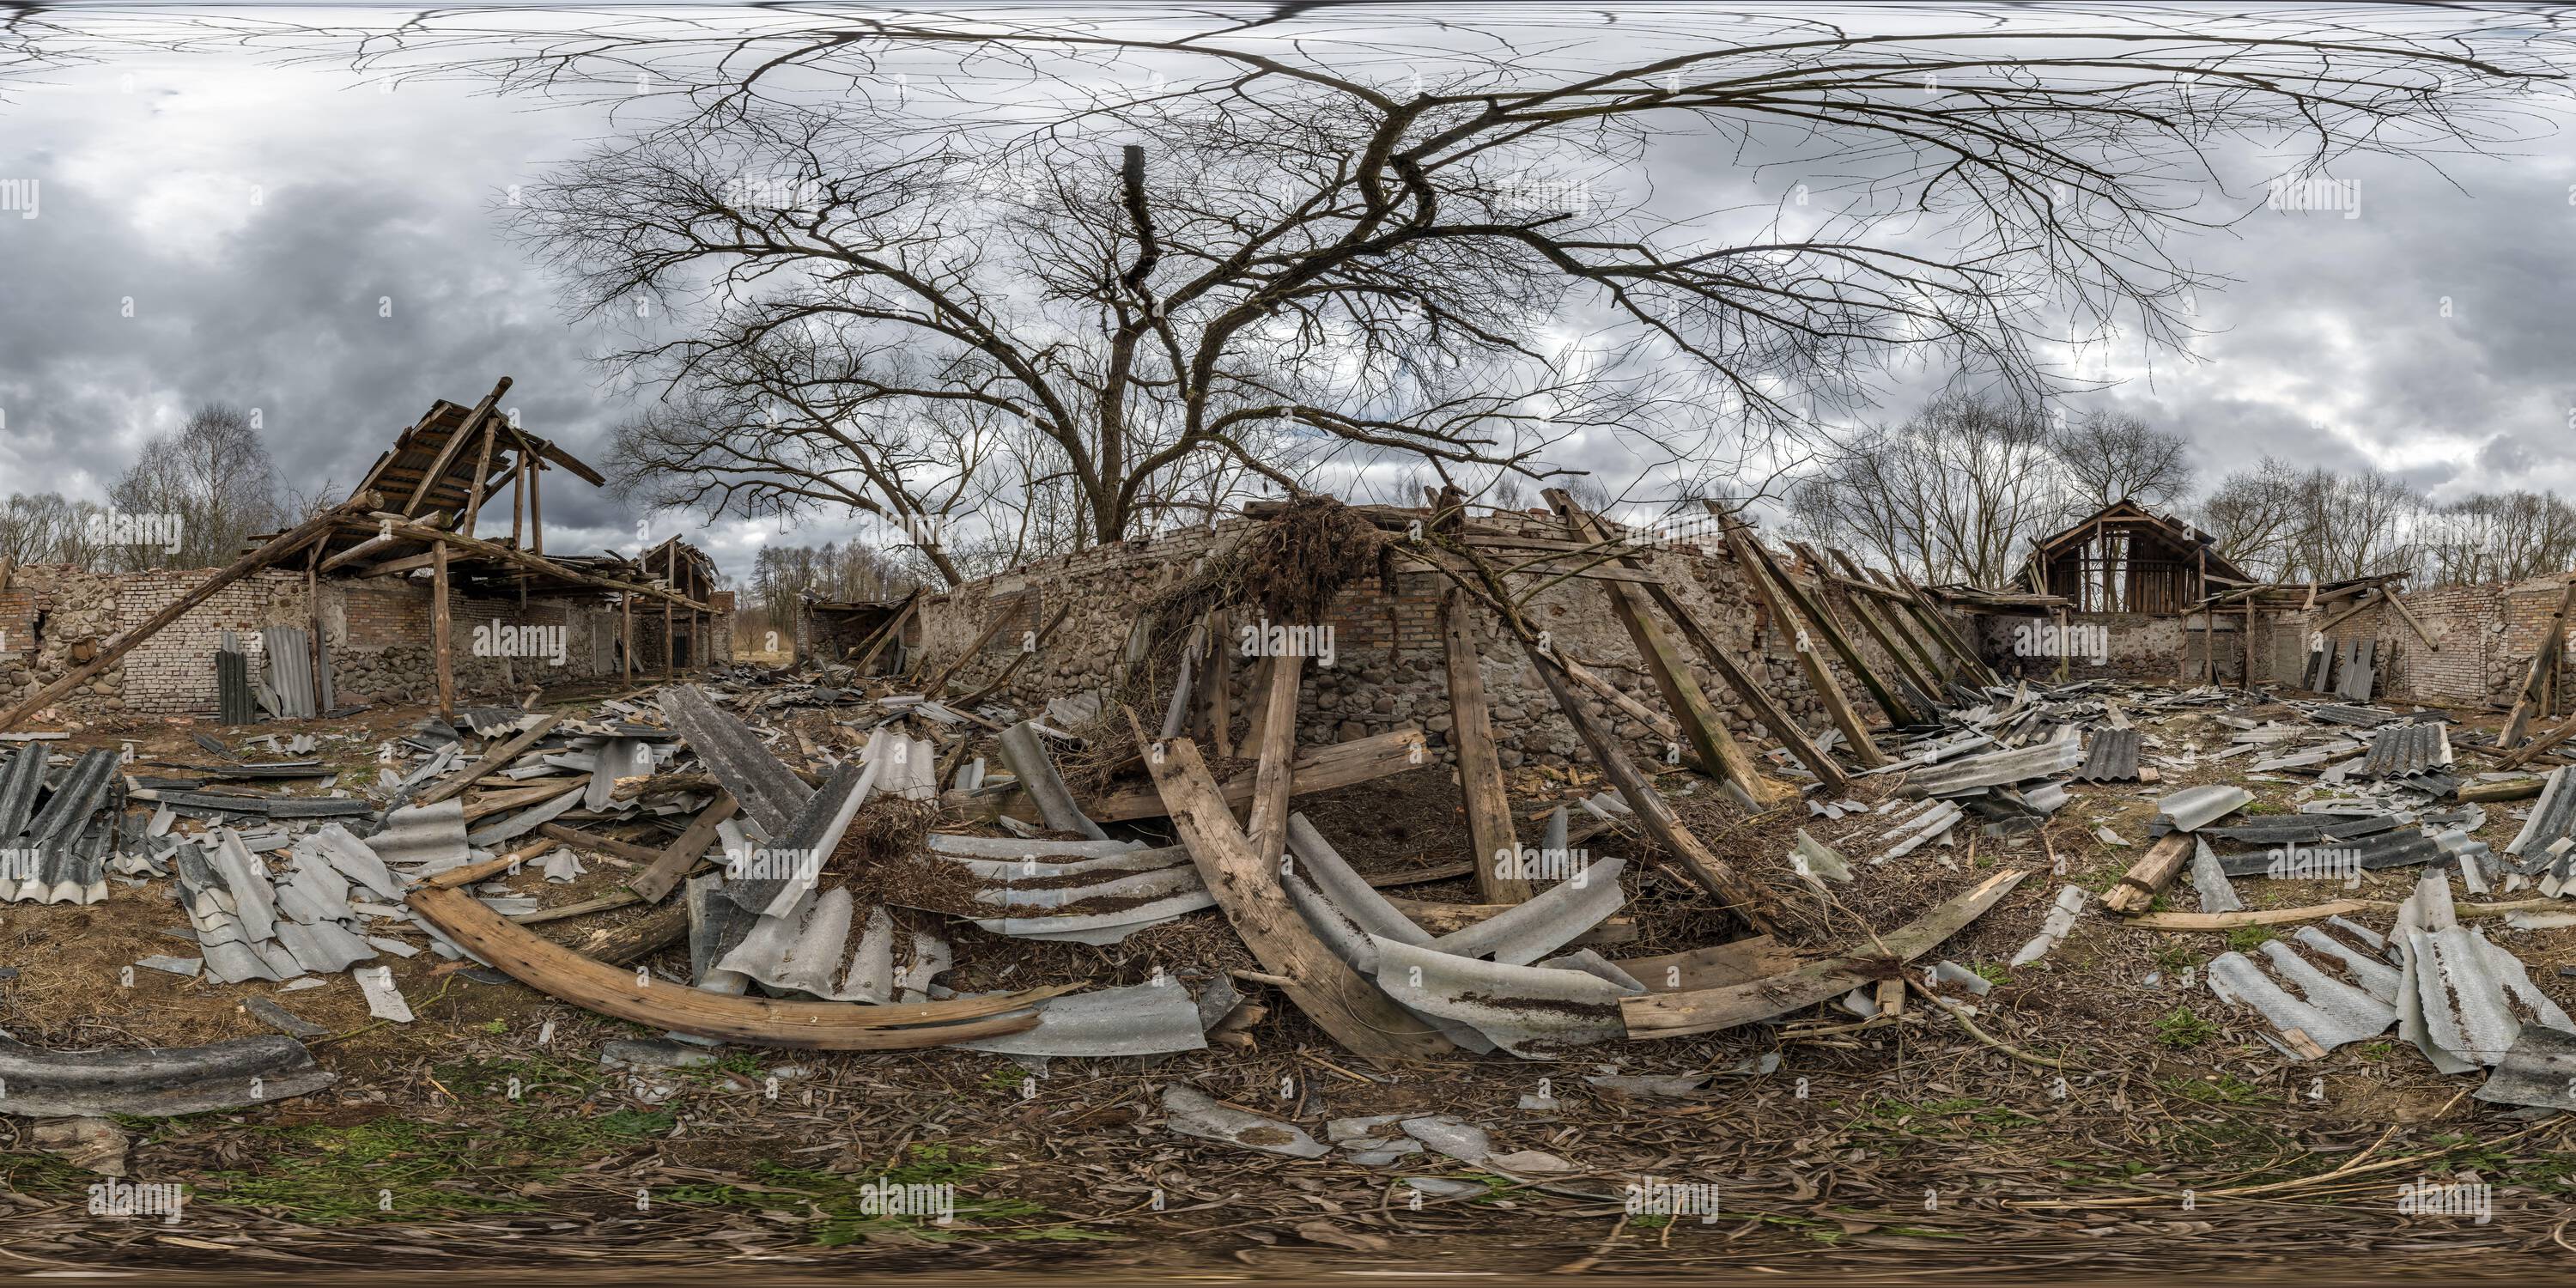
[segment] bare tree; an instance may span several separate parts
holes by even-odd
[[[931,405],[968,407],[1043,439],[1083,512],[1080,539],[1108,540],[1201,487],[1184,467],[1208,454],[1288,489],[1328,459],[1355,471],[1389,458],[1542,477],[1549,447],[1573,432],[1618,437],[1672,463],[1710,458],[1709,439],[1799,434],[1823,415],[1866,405],[1872,371],[1899,355],[1990,373],[2009,405],[2040,406],[2069,381],[2038,354],[2089,332],[2165,344],[2184,335],[2183,294],[2208,285],[2162,252],[2214,179],[2205,150],[2242,134],[2297,141],[2303,167],[2354,151],[2410,155],[2498,136],[2490,110],[2549,74],[2497,18],[2391,19],[2377,35],[2317,15],[2055,10],[2053,22],[1868,33],[1774,11],[1620,26],[1614,39],[1531,40],[1424,20],[1416,43],[1354,51],[1329,10],[1153,20],[851,13],[786,6],[715,23],[640,18],[601,36],[480,30],[471,10],[429,14],[371,38],[363,66],[497,76],[504,88],[558,90],[610,80],[676,86],[678,118],[580,160],[513,213],[584,315],[677,314],[682,336],[648,338],[622,356],[628,372],[681,390],[783,332],[814,327],[834,413],[903,432]],[[1765,158],[1784,218],[1749,232],[1659,211],[1643,178],[1660,142],[1689,134]],[[1988,572],[2001,555],[1956,532],[1947,557]],[[821,435],[824,455],[873,452]]]
[[[2050,446],[2059,466],[2066,471],[2079,509],[2096,510],[2126,499],[2148,506],[2164,506],[2181,500],[2191,492],[2193,469],[2189,459],[2189,440],[2181,435],[2156,429],[2134,415],[2096,408],[2089,410],[2053,431]]]
[[[2303,521],[2300,472],[2286,463],[2267,456],[2257,468],[2229,474],[2199,507],[2198,525],[2211,535],[2214,547],[2230,561],[2258,577],[2276,578],[2287,565]]]
[[[2071,497],[2045,417],[1987,396],[1954,393],[1937,397],[1903,425],[1874,432],[1793,485],[1788,499],[1797,528],[1833,544],[1853,546],[1890,565],[1935,580],[2000,586],[2017,573],[2025,544],[2066,519]]]
[[[223,403],[206,403],[197,408],[179,431],[150,440],[108,494],[113,507],[129,518],[143,516],[175,521],[179,529],[175,550],[144,542],[118,541],[116,558],[122,567],[223,565],[235,559],[248,536],[276,527],[284,516],[277,470],[248,412]]]
[[[2420,584],[2471,584],[2512,582],[2566,571],[2576,566],[2576,508],[2553,494],[2519,490],[2500,494],[2478,494],[2430,510],[2417,521],[2417,546],[2424,561]]]
[[[2415,534],[2426,503],[2400,479],[2373,469],[2350,475],[2319,467],[2304,471],[2267,457],[2257,469],[2230,474],[2201,506],[2201,523],[2221,552],[2254,576],[2275,582],[2332,581],[2409,569],[2416,559]]]

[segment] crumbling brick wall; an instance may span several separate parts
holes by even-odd
[[[82,716],[206,716],[216,712],[214,658],[224,630],[232,630],[258,670],[259,630],[273,625],[310,629],[313,613],[301,570],[265,569],[240,579],[153,635],[58,703],[59,710]],[[0,705],[11,703],[72,671],[119,633],[132,630],[214,574],[211,569],[96,574],[56,564],[15,567],[0,600]],[[589,601],[481,599],[458,595],[452,605],[451,663],[460,697],[516,696],[528,688],[616,678],[623,673],[614,643],[621,626],[618,612]],[[430,588],[423,582],[324,579],[320,584],[323,626],[334,672],[335,696],[344,704],[426,701],[435,697]],[[635,614],[637,675],[658,672],[664,662],[661,613],[642,609]],[[509,655],[530,639],[495,630],[533,626],[559,631],[564,661]],[[731,613],[723,613],[705,627],[705,644],[719,661],[730,657]]]
[[[1048,559],[924,600],[925,667],[941,668],[979,635],[997,607],[1014,619],[950,684],[951,696],[973,693],[1002,672],[1032,632],[1068,603],[1072,612],[1053,640],[994,697],[1031,712],[1046,700],[1108,685],[1134,623],[1157,594],[1186,577],[1196,557],[1241,536],[1250,523],[1239,519]],[[1370,577],[1344,588],[1321,624],[1334,627],[1334,666],[1312,666],[1300,701],[1299,738],[1308,744],[1346,741],[1414,723],[1446,755],[1451,724],[1437,608],[1450,583],[1437,572],[1400,573],[1393,596]],[[1794,651],[1795,630],[1769,621],[1723,546],[1676,545],[1657,551],[1649,561],[1745,669],[1811,733],[1829,728],[1823,701],[1808,687]],[[1475,608],[1482,667],[1504,763],[1562,766],[1590,758],[1529,662],[1487,611]],[[1609,683],[1659,713],[1663,702],[1599,580],[1574,578],[1547,590],[1528,606],[1531,623]],[[1736,734],[1752,744],[1768,743],[1748,707],[1682,642],[1696,680]],[[1588,692],[1582,701],[1638,754],[1662,757],[1665,744],[1647,728]],[[1846,625],[1866,664],[1892,677],[1892,664],[1859,627],[1839,588],[1800,575],[1802,584],[1820,592]],[[1238,720],[1249,702],[1257,659],[1235,658],[1231,694]],[[1865,720],[1885,720],[1853,677],[1836,661],[1830,668]],[[1533,517],[1525,534],[1562,539],[1561,525]]]
[[[2517,583],[2440,586],[2402,593],[2401,600],[2431,640],[2420,639],[2397,611],[2383,603],[2373,604],[2339,623],[2327,634],[2331,644],[2358,638],[2375,638],[2382,696],[2396,700],[2462,708],[2502,710],[2511,706],[2557,607],[2565,582],[2558,576]],[[2312,610],[2308,626],[2312,632],[2351,607],[2349,601]],[[2562,649],[2562,710],[2576,700],[2576,669],[2569,668]]]

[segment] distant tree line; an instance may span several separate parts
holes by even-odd
[[[109,490],[106,503],[71,499],[54,492],[9,494],[0,504],[0,557],[15,565],[64,564],[91,571],[114,572],[160,568],[222,566],[235,560],[252,537],[284,527],[333,495],[328,481],[309,497],[285,488],[251,414],[230,405],[209,402],[194,410],[179,430],[151,439]]]
[[[1932,581],[2002,587],[2022,572],[2034,543],[2123,498],[2202,527],[2220,553],[2256,576],[2279,583],[2337,580],[2407,570],[2416,585],[2512,581],[2576,568],[2576,507],[2552,494],[2518,490],[2436,502],[2394,475],[2373,469],[2352,472],[2297,467],[2273,458],[2224,476],[2204,495],[2196,495],[2188,439],[2125,413],[2094,410],[2070,418],[1971,393],[1937,396],[1902,424],[1875,429],[1795,479],[1786,490],[1793,530]]]

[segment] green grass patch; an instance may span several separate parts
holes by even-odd
[[[2198,1016],[2186,1007],[2179,1005],[2156,1021],[2156,1041],[2163,1045],[2179,1049],[2197,1046],[2216,1036],[2219,1030],[2217,1025]]]
[[[872,1236],[901,1235],[935,1243],[968,1239],[1016,1241],[1112,1241],[1119,1236],[1055,1218],[1042,1206],[1025,1200],[976,1196],[974,1181],[988,1170],[976,1149],[936,1145],[915,1146],[902,1163],[882,1171],[845,1174],[796,1167],[765,1160],[754,1166],[751,1185],[725,1183],[695,1184],[654,1191],[655,1201],[701,1206],[739,1206],[773,1210],[801,1208],[811,1216],[814,1241],[824,1247],[866,1242]],[[942,1225],[936,1214],[889,1212],[873,1191],[881,1185],[953,1185],[953,1219]]]

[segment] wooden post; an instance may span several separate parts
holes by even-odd
[[[498,434],[498,422],[486,417],[474,473],[469,484],[469,493],[463,516],[462,531],[469,536],[474,535]]]
[[[476,406],[450,435],[399,511],[404,518],[416,516],[423,501],[452,464],[458,452],[491,414],[495,405],[511,386],[511,379],[505,376],[498,381],[492,391]]]
[[[1726,535],[1740,572],[1779,629],[1796,633],[1795,655],[1813,691],[1817,693],[1837,728],[1844,734],[1854,756],[1864,768],[1875,768],[1888,762],[1875,746],[1866,728],[1832,676],[1822,657],[1797,627],[1739,527],[1727,524]]]
[[[455,711],[451,647],[451,618],[449,561],[446,543],[437,541],[433,546],[433,634],[434,666],[438,697],[438,710],[442,719],[452,719]]]
[[[524,548],[525,536],[524,522],[527,503],[528,455],[523,447],[512,453],[512,483],[513,499],[511,545]]]
[[[1205,699],[1203,717],[1207,739],[1213,752],[1220,757],[1233,757],[1235,746],[1232,735],[1231,688],[1237,644],[1231,626],[1231,610],[1219,609],[1212,613],[1212,643],[1207,676],[1203,684]]]
[[[2071,622],[2071,612],[2062,606],[2057,613],[2059,636],[2057,642],[2058,663],[2056,677],[2058,684],[2064,684],[2068,680],[2071,661],[2071,650],[2068,646]]]
[[[540,458],[531,461],[528,469],[530,545],[533,553],[542,556],[544,548],[541,495],[541,476],[546,467],[545,462]]]
[[[633,684],[634,670],[633,597],[631,593],[621,594],[622,626],[622,646],[621,651],[624,673],[623,682],[629,686]]]
[[[1754,711],[1757,720],[1830,789],[1839,793],[1848,789],[1849,779],[1840,766],[1821,750],[1757,680],[1736,664],[1698,617],[1668,585],[1658,583],[1648,587],[1658,605],[1741,700]]]
[[[1519,841],[1492,729],[1471,610],[1461,589],[1451,587],[1440,607],[1452,725],[1450,740],[1457,753],[1457,775],[1462,794],[1481,903],[1521,903],[1535,893],[1530,881],[1499,865],[1516,863]]]
[[[318,587],[318,563],[328,541],[316,541],[307,560],[306,576],[309,622],[308,657],[314,708],[317,717],[326,713],[323,649],[324,614]]]
[[[2556,608],[2544,624],[2544,633],[2536,645],[2535,655],[2498,744],[2499,748],[2511,748],[2521,742],[2527,730],[2540,689],[2542,676],[2556,665],[2556,656],[2572,601],[2576,601],[2576,575],[2566,581]]]
[[[1287,820],[1296,747],[1297,707],[1307,658],[1287,652],[1274,657],[1268,685],[1263,695],[1265,713],[1263,738],[1259,744],[1254,793],[1244,824],[1255,856],[1266,865],[1275,865],[1286,848]]]
[[[2243,625],[2244,638],[2243,643],[2244,664],[2243,675],[2243,687],[2251,691],[2255,685],[2255,646],[2254,642],[2255,622],[2254,594],[2250,590],[2246,597]]]

